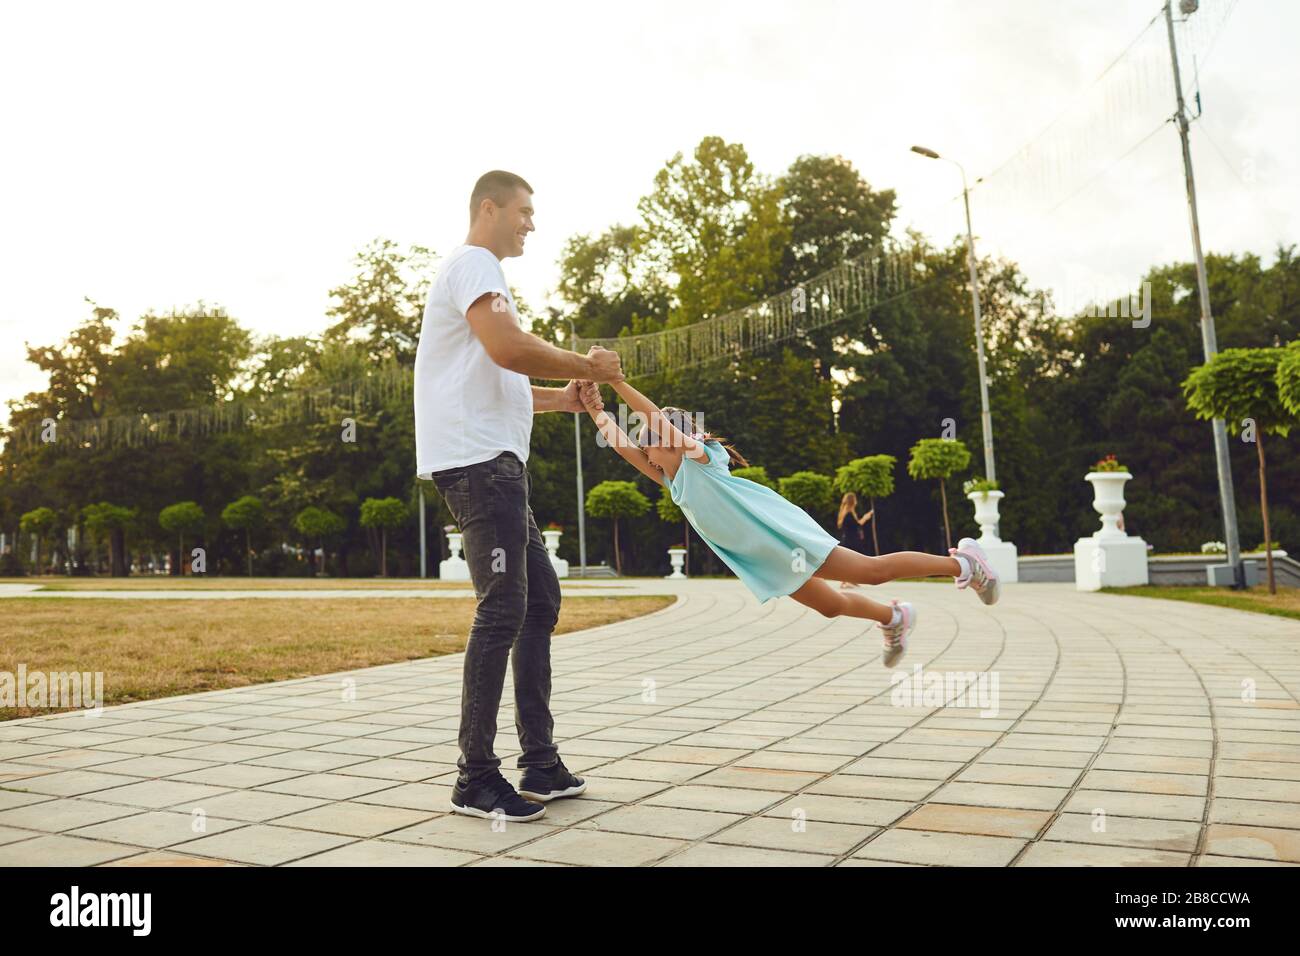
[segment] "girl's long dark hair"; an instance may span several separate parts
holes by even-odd
[[[661,410],[668,421],[684,433],[702,442],[716,442],[727,452],[730,460],[730,467],[750,467],[749,463],[737,449],[725,438],[710,432],[697,433],[693,431],[693,417],[691,413],[675,406],[664,406]]]

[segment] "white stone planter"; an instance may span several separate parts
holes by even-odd
[[[1124,496],[1124,484],[1133,477],[1130,472],[1090,472],[1084,478],[1093,485],[1094,496],[1093,507],[1101,517],[1102,524],[1100,530],[1094,533],[1094,537],[1112,538],[1125,536],[1125,532],[1119,528],[1119,521],[1126,503]]]
[[[681,546],[674,546],[667,549],[672,569],[672,573],[666,576],[666,579],[686,579],[687,575],[683,573],[683,569],[686,552],[685,548]]]
[[[975,518],[981,532],[978,542],[988,556],[994,569],[1002,582],[1013,583],[1018,582],[1018,552],[1015,544],[999,539],[999,504],[1006,494],[998,489],[986,492],[972,492],[966,495],[974,507]]]
[[[566,560],[559,557],[557,553],[562,530],[547,529],[542,531],[545,546],[549,556],[551,563],[559,578],[567,578],[569,574],[569,564]]]
[[[1147,543],[1138,536],[1130,535],[1121,529],[1120,523],[1125,505],[1124,484],[1132,478],[1131,472],[1115,472],[1090,472],[1084,477],[1093,487],[1094,496],[1093,507],[1101,517],[1101,527],[1090,537],[1079,539],[1074,545],[1076,587],[1080,590],[1093,591],[1106,587],[1122,587],[1148,584]]]
[[[463,545],[463,533],[457,532],[449,532],[447,537],[451,556],[439,562],[439,576],[441,580],[466,581],[471,579],[467,562],[460,556]]]

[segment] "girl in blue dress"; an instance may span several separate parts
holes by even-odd
[[[834,589],[828,580],[877,585],[904,577],[952,576],[960,589],[970,587],[986,605],[997,602],[1000,583],[985,554],[973,539],[963,538],[947,557],[917,552],[899,552],[878,556],[865,555],[842,546],[803,510],[766,486],[730,474],[731,464],[748,465],[737,450],[714,435],[693,433],[689,414],[673,406],[662,410],[624,380],[611,385],[643,422],[630,437],[604,409],[597,384],[580,383],[581,400],[609,445],[644,474],[669,488],[672,499],[699,535],[761,602],[786,595],[828,617],[849,616],[868,619],[882,625],[885,666],[893,666],[903,655],[917,616],[911,603],[892,600],[887,606],[858,593]]]

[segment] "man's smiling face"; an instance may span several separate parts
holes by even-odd
[[[497,236],[500,250],[508,250],[504,257],[515,257],[523,254],[527,234],[535,230],[532,219],[534,212],[532,194],[522,188],[516,188],[512,197],[506,204],[497,210]]]

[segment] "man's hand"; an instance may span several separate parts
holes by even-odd
[[[623,381],[624,377],[621,367],[621,360],[616,352],[597,346],[592,346],[587,354],[588,359],[591,367],[590,380],[595,383],[610,382],[610,383]]]
[[[593,382],[587,381],[581,381],[577,382],[579,388],[578,393],[581,402],[586,411],[594,415],[603,409],[603,401],[600,394],[599,386]]]
[[[580,388],[583,383],[578,380],[570,380],[561,392],[561,404],[558,411],[578,413],[584,412],[585,408],[580,396]]]

